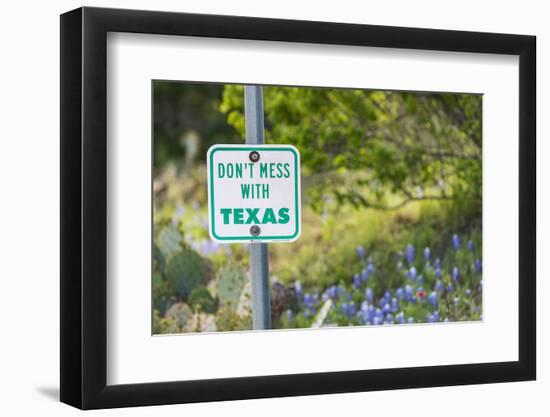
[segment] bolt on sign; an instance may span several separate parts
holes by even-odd
[[[212,239],[221,242],[288,242],[296,240],[301,232],[300,171],[300,160],[299,151],[291,145],[213,145],[207,153],[208,177],[209,232]]]

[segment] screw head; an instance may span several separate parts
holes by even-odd
[[[261,228],[258,225],[254,225],[250,227],[250,234],[253,236],[259,236],[261,232]]]
[[[254,163],[258,162],[260,159],[260,154],[256,151],[252,151],[251,153],[250,151],[249,157],[250,161]]]

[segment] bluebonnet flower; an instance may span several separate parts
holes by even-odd
[[[436,292],[434,291],[429,294],[428,299],[429,303],[435,308],[437,307],[438,303],[438,296]]]
[[[295,293],[297,298],[300,299],[302,294],[302,286],[300,281],[298,279],[296,282],[295,280],[294,287]]]
[[[368,309],[368,314],[369,320],[371,320],[375,317],[376,313],[376,309],[371,304]]]
[[[476,259],[474,263],[475,269],[477,272],[481,272],[482,268],[482,264],[480,259]]]
[[[382,312],[385,314],[389,313],[391,311],[391,307],[389,303],[386,303],[383,307]]]
[[[441,271],[440,267],[436,267],[435,270],[435,276],[438,278],[442,277],[441,276]]]
[[[395,313],[398,311],[399,311],[399,303],[397,299],[397,298],[393,297],[391,301],[391,310],[394,314]]]
[[[361,311],[361,318],[362,318],[364,323],[368,323],[369,321],[369,311],[368,307],[366,308],[361,308],[360,313]]]
[[[410,301],[412,299],[413,295],[413,289],[411,285],[406,285],[405,290],[405,294],[406,300]]]
[[[474,251],[475,247],[474,244],[472,240],[468,240],[467,245],[468,250],[473,251]]]
[[[384,293],[384,299],[388,302],[390,301],[391,297],[391,292],[387,290]]]
[[[325,291],[322,295],[322,298],[323,302],[329,301],[327,300],[330,298],[328,292]]]
[[[415,321],[413,317],[408,317],[407,322],[407,323],[411,324],[415,322]]]
[[[441,280],[437,280],[435,283],[434,287],[435,291],[441,292],[443,289],[443,284]]]
[[[403,288],[399,287],[396,291],[396,295],[398,300],[403,300],[404,294]]]
[[[401,311],[395,316],[396,322],[400,324],[404,324],[405,320],[404,313]]]
[[[358,245],[356,249],[357,256],[362,259],[366,256],[366,252],[365,248],[361,245]]]
[[[205,217],[201,217],[199,221],[201,227],[207,230],[209,226],[208,219]]]
[[[375,325],[379,325],[383,324],[383,317],[375,316],[372,321],[373,324]]]
[[[305,305],[308,307],[310,307],[312,304],[312,299],[310,294],[308,293],[306,293],[303,300]]]
[[[435,312],[427,315],[427,319],[428,323],[434,323],[439,321],[439,313],[437,312]]]
[[[208,256],[215,252],[219,249],[221,245],[217,242],[212,240],[204,240],[194,245],[196,249],[200,252],[205,256]]]
[[[367,282],[369,277],[369,273],[367,269],[365,268],[364,268],[361,273],[361,281],[363,282]]]
[[[365,291],[365,296],[366,300],[370,303],[372,303],[374,295],[372,289],[369,287],[367,287]]]
[[[409,278],[413,280],[415,279],[417,275],[417,271],[415,267],[413,266],[409,269],[408,274]]]
[[[348,309],[347,303],[343,302],[345,303],[342,303],[340,307],[342,312],[343,313],[347,315]]]
[[[178,205],[176,209],[174,211],[172,218],[172,224],[176,226],[178,225],[180,218],[184,215],[186,211],[184,207]]]
[[[413,246],[411,245],[413,244],[408,244],[406,248],[406,255],[408,263],[411,264],[413,263],[415,256],[415,251]]]
[[[434,265],[436,269],[441,268],[441,262],[439,258],[436,258],[434,262]]]
[[[359,289],[360,287],[360,278],[359,274],[355,274],[353,277],[353,284],[356,289]]]
[[[459,280],[460,276],[460,272],[458,268],[458,267],[454,266],[452,272],[452,278],[456,283]]]
[[[350,302],[348,305],[347,313],[348,317],[353,317],[357,312],[356,306],[354,302]]]
[[[332,285],[328,290],[328,294],[329,298],[333,299],[337,299],[338,293],[337,295],[337,290],[335,285]]]
[[[417,300],[417,297],[413,296],[409,301],[414,304],[416,304]]]
[[[367,272],[370,274],[374,272],[374,266],[372,262],[373,261],[369,261],[369,262],[367,266]]]
[[[452,292],[454,288],[452,284],[450,283],[449,283],[446,288],[446,290],[449,294],[450,293]]]
[[[431,256],[431,251],[429,247],[425,247],[424,252],[424,259],[427,261],[429,261]]]
[[[394,322],[392,314],[387,314],[385,320],[385,324],[393,324]]]
[[[311,311],[309,309],[305,309],[303,313],[304,317],[309,318],[311,315]]]
[[[417,278],[416,282],[419,284],[423,284],[424,280],[423,276],[421,275],[420,274]]]
[[[454,249],[456,250],[460,249],[461,245],[461,240],[457,233],[452,236],[452,244]]]

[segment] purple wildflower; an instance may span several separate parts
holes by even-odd
[[[408,244],[406,248],[406,257],[409,264],[412,264],[414,260],[415,256],[415,251],[413,246],[411,245],[413,244]]]

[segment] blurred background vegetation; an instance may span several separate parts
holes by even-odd
[[[297,242],[269,245],[272,299],[273,328],[336,326],[474,320],[481,319],[482,117],[482,96],[466,94],[431,94],[343,89],[265,86],[264,93],[266,143],[291,143],[301,151],[303,219],[302,235]],[[243,87],[239,85],[205,84],[154,81],[154,228],[153,333],[242,330],[251,329],[248,245],[214,243],[208,236],[205,157],[207,149],[215,143],[244,143]]]

